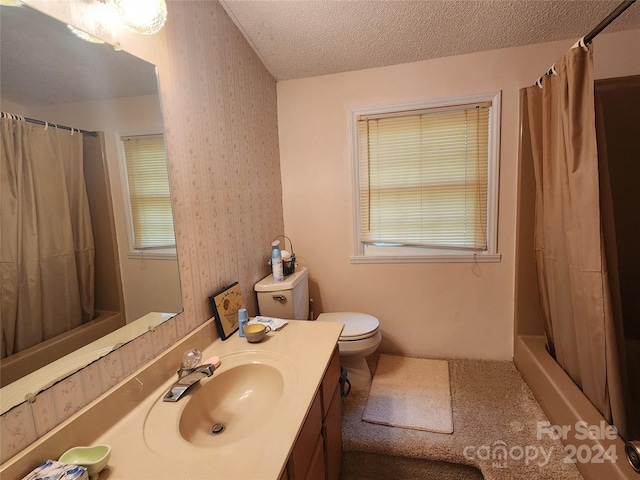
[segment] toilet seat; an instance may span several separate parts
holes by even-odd
[[[319,315],[317,321],[322,321],[340,323],[345,324],[339,339],[340,342],[361,341],[376,336],[379,332],[379,322],[377,318],[371,315],[357,312],[336,312],[332,313],[324,313]]]

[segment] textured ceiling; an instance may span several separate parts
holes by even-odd
[[[588,33],[620,4],[619,0],[359,0],[220,0],[223,6],[251,44],[267,68],[278,81],[416,61],[481,51],[566,39],[578,39]],[[640,27],[640,2],[637,2],[604,31],[610,32]]]
[[[619,4],[618,0],[371,0],[221,0],[222,4],[276,79],[281,80],[326,74],[422,60],[478,51],[564,39],[577,39],[590,31]],[[158,93],[154,66],[123,52],[115,52],[111,46],[89,44],[71,35],[63,24],[27,7],[0,7],[0,95],[25,106],[74,102]],[[607,28],[606,32],[640,27],[640,0]]]

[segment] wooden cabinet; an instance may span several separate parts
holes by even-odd
[[[317,393],[315,399],[298,436],[288,463],[289,477],[290,480],[301,480],[305,479],[319,438],[322,430],[322,422],[321,395]]]
[[[305,480],[325,480],[325,459],[323,442],[322,435],[318,436],[316,444],[313,451],[313,455],[310,462],[309,467],[306,473]]]
[[[340,374],[340,360],[338,348],[336,347],[333,354],[326,371],[321,385],[319,390],[322,392],[323,418],[325,418],[327,414],[335,391],[338,387]]]
[[[294,446],[285,471],[281,479],[296,480],[339,480],[342,453],[341,410],[341,400],[339,387],[340,363],[337,345],[317,393]]]
[[[341,463],[342,459],[342,441],[341,418],[341,402],[340,389],[336,387],[327,414],[324,419],[322,432],[322,436],[324,441],[324,448],[326,480],[338,480],[340,476]]]

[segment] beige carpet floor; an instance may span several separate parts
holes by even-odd
[[[575,466],[564,462],[565,454],[561,441],[547,438],[537,440],[537,422],[548,420],[512,362],[449,359],[454,431],[452,435],[392,427],[364,422],[362,418],[369,391],[352,392],[343,402],[343,447],[345,454],[343,465],[343,479],[356,479],[360,470],[350,452],[376,454],[368,456],[369,470],[359,478],[384,478],[384,464],[388,463],[383,455],[471,465],[479,469],[486,480],[538,479],[543,480],[578,480],[583,478]],[[368,358],[372,371],[376,368],[378,356],[374,355]],[[535,452],[538,457],[531,459],[517,457],[528,448],[530,458]],[[379,467],[380,477],[375,472],[374,458],[383,459]],[[412,468],[430,468],[428,463],[414,464]],[[502,446],[508,452],[505,458],[499,458]],[[432,478],[426,474],[414,478]]]
[[[363,421],[396,427],[422,430],[440,433],[453,433],[449,371],[447,360],[416,358],[392,355],[380,355],[363,416]]]
[[[340,480],[484,480],[481,472],[476,468],[471,466],[440,461],[357,452],[344,452]]]

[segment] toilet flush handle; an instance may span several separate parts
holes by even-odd
[[[273,295],[272,298],[277,301],[281,303],[287,302],[286,301],[286,297],[283,295]]]

